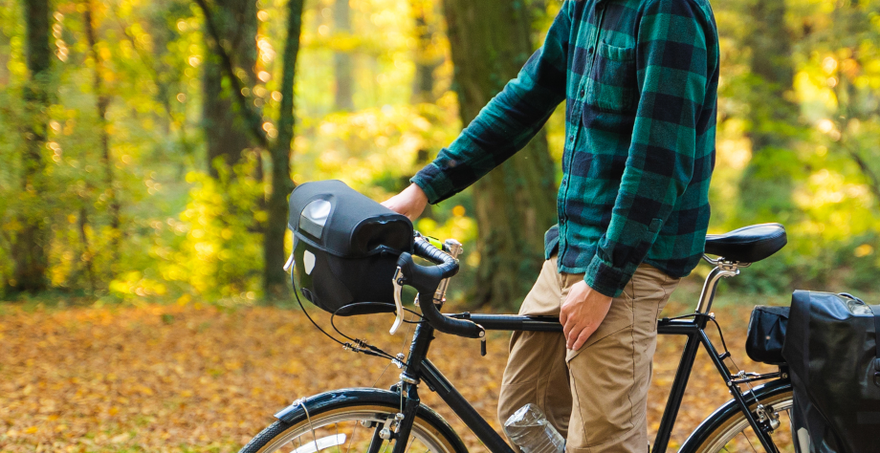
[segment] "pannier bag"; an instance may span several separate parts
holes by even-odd
[[[755,306],[752,311],[748,327],[746,346],[747,355],[754,361],[775,365],[781,365],[785,363],[782,353],[783,344],[785,339],[790,307],[770,306]]]
[[[294,232],[294,247],[295,273],[299,281],[299,286],[306,299],[324,310],[341,316],[394,311],[392,278],[396,267],[396,260],[402,252],[413,252],[413,226],[408,218],[385,207],[336,180],[302,183],[290,195],[289,228]]]
[[[804,291],[794,291],[783,355],[789,365],[794,395],[792,426],[797,451],[801,453],[814,452],[865,453],[880,452],[880,345],[877,340],[880,329],[880,306],[870,306],[851,295]]]

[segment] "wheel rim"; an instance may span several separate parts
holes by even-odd
[[[291,453],[343,453],[366,452],[376,430],[390,425],[389,421],[393,419],[398,410],[380,406],[364,406],[354,408],[348,407],[310,415],[308,419],[295,424],[281,433],[259,450],[260,453],[278,452]],[[439,432],[422,418],[417,417],[414,421],[406,452],[422,452],[451,453],[455,450]],[[378,453],[390,453],[394,443],[383,441]]]
[[[698,451],[704,452],[764,452],[763,447],[746,419],[740,412],[731,417],[715,431],[716,435],[711,436]],[[771,435],[773,441],[780,453],[795,451],[792,439],[791,419],[792,399],[791,393],[786,393],[762,401],[766,410],[771,414],[774,410],[778,415],[779,425]]]

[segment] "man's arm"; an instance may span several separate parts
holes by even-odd
[[[710,18],[691,0],[652,0],[646,7],[639,26],[637,56],[637,78],[640,96],[629,153],[609,225],[585,274],[586,283],[598,292],[613,297],[619,295],[649,251],[661,228],[690,182],[694,168],[698,124],[706,97],[710,69],[707,34],[715,30]]]
[[[568,44],[571,26],[570,2],[566,2],[551,26],[543,46],[534,53],[520,72],[517,78],[510,81],[501,92],[491,100],[448,148],[441,150],[437,158],[414,176],[411,181],[422,189],[431,203],[437,203],[463,190],[522,148],[538,133],[557,105],[565,99]]]

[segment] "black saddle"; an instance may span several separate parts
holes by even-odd
[[[705,253],[722,257],[729,261],[744,263],[751,263],[759,261],[772,255],[786,245],[787,239],[784,227],[777,223],[767,223],[743,227],[724,234],[713,234],[707,235],[705,243]]]

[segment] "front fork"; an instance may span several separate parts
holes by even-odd
[[[412,427],[420,401],[418,394],[416,382],[406,382],[402,381],[395,385],[401,394],[403,403],[402,412],[398,414],[399,420],[397,424],[397,430],[395,434],[396,441],[392,453],[403,453],[405,452]],[[396,390],[392,387],[392,391]]]
[[[401,398],[400,411],[383,422],[373,426],[374,430],[368,453],[378,453],[384,441],[394,441],[393,453],[401,453],[405,452],[420,401],[417,390],[417,381],[406,382],[402,379],[407,379],[403,373],[401,381],[391,386],[390,391],[399,394]]]

